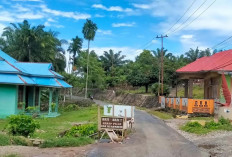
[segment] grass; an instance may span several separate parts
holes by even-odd
[[[209,121],[213,121],[214,119],[214,117],[210,116],[212,117],[192,117],[187,119],[192,120],[200,120]]]
[[[94,105],[90,107],[81,107],[77,110],[76,111],[64,112],[59,116],[54,118],[40,118],[36,119],[40,124],[40,129],[36,131],[32,137],[30,138],[34,138],[43,139],[44,143],[40,146],[43,147],[47,147],[76,146],[80,146],[92,143],[94,142],[94,140],[90,138],[86,137],[80,137],[76,138],[72,137],[68,137],[58,138],[59,133],[63,132],[70,129],[75,123],[97,123],[97,114],[98,114],[96,105]],[[28,145],[27,141],[26,141],[20,137],[15,136],[11,136],[3,134],[2,135],[0,131],[0,146],[11,145]],[[2,131],[7,122],[7,120],[0,120],[0,128]]]
[[[7,154],[2,157],[20,157],[20,155],[16,154]]]
[[[203,99],[204,97],[204,87],[203,87],[199,85],[193,85],[193,98],[199,99]],[[184,97],[184,89],[182,86],[178,91],[178,97]]]
[[[91,107],[83,107],[76,111],[67,112],[63,112],[60,116],[53,118],[37,119],[39,122],[41,127],[40,128],[33,136],[33,138],[45,139],[48,140],[56,138],[59,133],[66,130],[70,129],[72,127],[73,123],[84,122],[96,122],[97,124],[97,106],[93,106]]]
[[[161,119],[166,120],[174,118],[173,117],[171,113],[161,111],[157,111],[152,109],[150,109],[143,107],[136,107],[137,109],[146,111],[148,113],[160,118]]]
[[[151,92],[151,88],[148,88],[148,93],[145,92],[145,87],[140,87],[140,88],[133,90],[122,90],[122,92],[127,93],[134,94],[138,94],[151,95],[155,95]]]
[[[93,143],[95,141],[92,139],[87,137],[73,138],[75,137],[69,138],[66,137],[62,138],[57,138],[49,140],[47,140],[39,147],[43,148],[58,147],[76,147],[85,145]]]
[[[192,133],[200,135],[205,134],[206,134],[213,131],[220,130],[232,131],[232,126],[230,122],[230,120],[222,118],[221,119],[220,117],[219,122],[210,121],[206,122],[204,126],[200,124],[201,123],[194,121],[196,122],[189,122],[184,125],[180,127],[181,130]]]

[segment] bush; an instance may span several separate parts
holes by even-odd
[[[62,106],[64,107],[60,108],[61,110],[66,112],[75,111],[79,109],[79,107],[75,104],[70,104],[66,106]]]
[[[68,131],[67,132],[65,135],[65,136],[70,137],[74,137],[87,136],[91,135],[97,132],[97,124],[84,124],[82,125],[78,125],[74,126]]]
[[[40,146],[42,148],[59,147],[75,147],[89,144],[93,143],[93,140],[90,138],[86,137],[74,138],[69,138],[66,137],[62,138],[58,138],[50,140],[47,140],[43,142]]]
[[[15,135],[21,135],[26,137],[34,133],[36,128],[37,130],[40,126],[39,123],[35,121],[32,117],[25,115],[13,115],[11,116],[10,116],[8,120],[9,120],[8,124],[7,125],[7,130],[8,130],[10,134]]]
[[[78,100],[67,100],[64,104],[64,106],[66,106],[70,104],[74,104],[80,107],[89,107],[93,105],[94,103],[95,102],[89,99],[80,99]]]
[[[30,144],[22,137],[13,137],[12,136],[11,141],[13,145],[18,145],[27,146]]]
[[[0,146],[13,145],[19,145],[26,146],[30,145],[28,141],[27,143],[27,140],[22,137],[12,136],[1,134],[0,135]]]
[[[213,121],[209,121],[211,122],[206,122],[205,124],[205,128],[210,129],[218,129],[220,127],[220,123],[217,123]]]
[[[222,117],[219,119],[219,123],[222,125],[231,125],[231,123],[229,119],[226,119]]]
[[[152,92],[156,95],[158,95],[158,91],[159,83],[154,83],[151,87]],[[163,87],[163,93],[165,96],[169,94],[170,93],[168,85],[164,84]],[[160,85],[160,93],[161,91],[161,83]]]

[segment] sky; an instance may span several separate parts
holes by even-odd
[[[0,0],[0,35],[4,28],[10,25],[10,23],[19,23],[26,19],[33,25],[37,25],[41,24],[45,25],[47,30],[51,29],[55,31],[59,32],[59,38],[69,41],[76,36],[83,38],[82,29],[86,19],[90,19],[97,24],[98,28],[95,38],[90,44],[91,49],[95,50],[98,55],[102,55],[104,51],[112,49],[116,52],[120,51],[129,59],[134,60],[137,55],[144,49],[154,50],[161,47],[161,40],[156,38],[157,35],[169,35],[164,40],[164,48],[176,55],[184,54],[191,48],[197,48],[202,49],[210,48],[232,35],[232,0]],[[226,47],[226,50],[232,46],[232,39],[218,47],[218,49]],[[84,40],[83,49],[87,49],[87,41]],[[64,48],[67,49],[68,45],[64,45]]]

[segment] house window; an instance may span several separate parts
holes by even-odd
[[[24,90],[24,86],[20,86],[22,85],[18,86],[18,109],[23,109],[24,103],[26,103],[22,101],[24,101],[23,94]]]

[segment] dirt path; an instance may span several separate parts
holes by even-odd
[[[36,147],[20,146],[1,146],[0,149],[0,157],[11,154],[16,154],[20,156],[21,157],[82,157],[86,156],[87,153],[90,148],[92,148],[92,145],[89,145],[81,147],[76,147],[58,148],[40,148]]]
[[[127,140],[122,144],[104,143],[100,143],[96,144],[90,152],[88,152],[87,156],[92,157],[127,157],[131,156],[142,157],[191,157],[210,156],[208,154],[202,151],[191,142],[187,140],[182,136],[174,130],[168,126],[161,120],[154,117],[143,111],[136,110],[135,115],[135,126],[136,132],[131,136],[129,140]],[[100,100],[96,102],[101,104]]]

